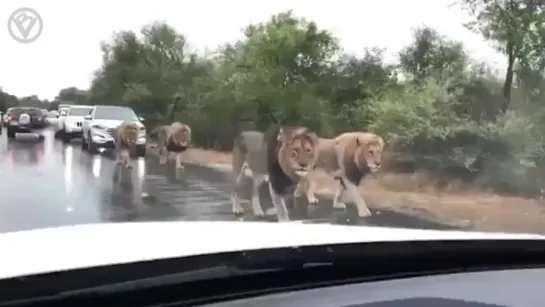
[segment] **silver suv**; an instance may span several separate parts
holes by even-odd
[[[100,148],[115,148],[115,129],[125,121],[130,121],[137,122],[140,126],[141,135],[138,139],[136,152],[137,156],[142,157],[146,155],[146,130],[144,125],[142,124],[143,118],[137,116],[135,112],[130,107],[114,106],[94,106],[90,114],[85,116],[82,129],[82,149],[86,149],[91,153],[97,153]]]

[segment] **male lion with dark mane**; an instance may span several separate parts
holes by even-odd
[[[243,131],[235,138],[233,152],[233,167],[235,178],[234,188],[231,196],[233,213],[237,214],[244,213],[236,189],[241,180],[245,170],[251,170],[253,184],[251,201],[253,214],[257,216],[265,216],[257,194],[260,186],[264,182],[269,182],[269,189],[279,222],[289,220],[289,216],[285,203],[285,199],[301,178],[305,177],[314,166],[316,158],[316,149],[318,138],[316,134],[303,127],[273,126],[264,133],[257,131]]]
[[[179,122],[175,122],[170,125],[163,125],[154,130],[150,135],[157,138],[158,146],[159,164],[167,164],[169,153],[176,153],[176,158],[175,167],[179,169],[183,169],[182,160],[182,153],[186,151],[191,145],[191,129],[189,126]]]
[[[297,185],[301,179],[306,178],[310,171],[314,169],[318,156],[319,139],[317,135],[306,127],[296,126],[272,126],[265,134],[264,138],[266,150],[267,176],[268,174],[269,188],[272,202],[276,210],[279,221],[288,221],[289,217],[285,202],[289,195]]]
[[[316,168],[324,170],[336,179],[337,183],[335,194],[333,200],[333,207],[337,209],[346,209],[345,203],[339,201],[348,195],[349,200],[355,203],[360,217],[370,216],[371,213],[358,189],[359,185],[367,174],[375,172],[380,168],[381,162],[381,157],[384,146],[384,142],[382,138],[376,134],[365,132],[350,132],[341,134],[333,139],[320,139],[318,150],[318,156]],[[313,178],[315,173],[313,171],[305,180],[300,182],[294,194],[297,197],[301,196],[306,193],[309,204],[316,204],[318,201],[315,196],[315,183]]]
[[[115,150],[116,158],[116,164],[121,165],[127,168],[132,168],[132,165],[130,163],[130,159],[131,153],[135,153],[137,141],[139,136],[140,126],[137,124],[139,123],[126,121],[116,128]]]

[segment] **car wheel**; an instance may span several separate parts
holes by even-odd
[[[88,135],[88,144],[87,149],[89,153],[94,154],[98,153],[98,147],[94,144],[90,135]]]
[[[15,137],[15,133],[16,135],[15,131],[9,128],[7,130],[7,135],[9,139],[14,139]]]
[[[136,156],[139,157],[145,157],[146,153],[146,145],[140,145],[142,146],[137,146],[136,149]]]

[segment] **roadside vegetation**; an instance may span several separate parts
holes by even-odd
[[[140,32],[118,31],[101,45],[103,63],[96,71],[90,88],[86,90],[71,88],[61,90],[58,99],[85,104],[116,104],[130,106],[145,117],[149,126],[179,120],[192,126],[195,146],[218,151],[230,151],[237,130],[252,128],[263,130],[271,123],[271,116],[284,123],[296,123],[306,125],[325,137],[352,130],[368,130],[382,135],[387,142],[385,168],[390,173],[426,174],[427,182],[439,187],[458,182],[461,187],[470,187],[523,196],[539,196],[545,185],[545,5],[539,1],[517,0],[463,0],[457,4],[469,12],[474,20],[466,27],[478,33],[505,55],[505,75],[500,75],[485,63],[478,63],[466,53],[464,45],[426,27],[415,29],[412,43],[399,52],[397,63],[385,63],[381,46],[365,50],[363,57],[343,52],[338,39],[311,20],[306,20],[290,12],[281,12],[260,23],[248,25],[241,41],[227,42],[215,51],[195,50],[190,44],[191,39],[167,24],[157,22],[143,27]],[[409,189],[403,185],[417,188],[422,183],[412,176],[394,184],[389,188]],[[1,93],[0,106],[15,103],[12,96]]]

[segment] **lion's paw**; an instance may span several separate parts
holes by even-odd
[[[257,217],[264,217],[265,215],[264,211],[260,208],[258,209],[253,210],[253,215]]]
[[[358,210],[358,216],[361,217],[368,217],[372,215],[371,211],[367,208],[366,209],[360,210]]]
[[[261,206],[257,200],[254,200],[252,203],[252,207],[253,215],[257,217],[264,217],[265,215],[265,214]]]
[[[244,211],[242,207],[240,206],[235,206],[234,208],[233,206],[232,213],[236,215],[240,215],[244,214]]]
[[[232,213],[236,215],[240,215],[244,213],[243,207],[242,207],[240,203],[240,199],[235,195],[231,195],[232,209]]]
[[[270,208],[266,210],[266,214],[267,216],[271,216],[276,215],[276,210],[273,206],[272,208]]]
[[[320,202],[319,201],[316,197],[315,195],[308,195],[307,198],[309,204],[312,205],[316,205]]]
[[[333,203],[333,207],[334,209],[345,210],[346,208],[346,204],[345,204],[341,202],[335,202]]]

